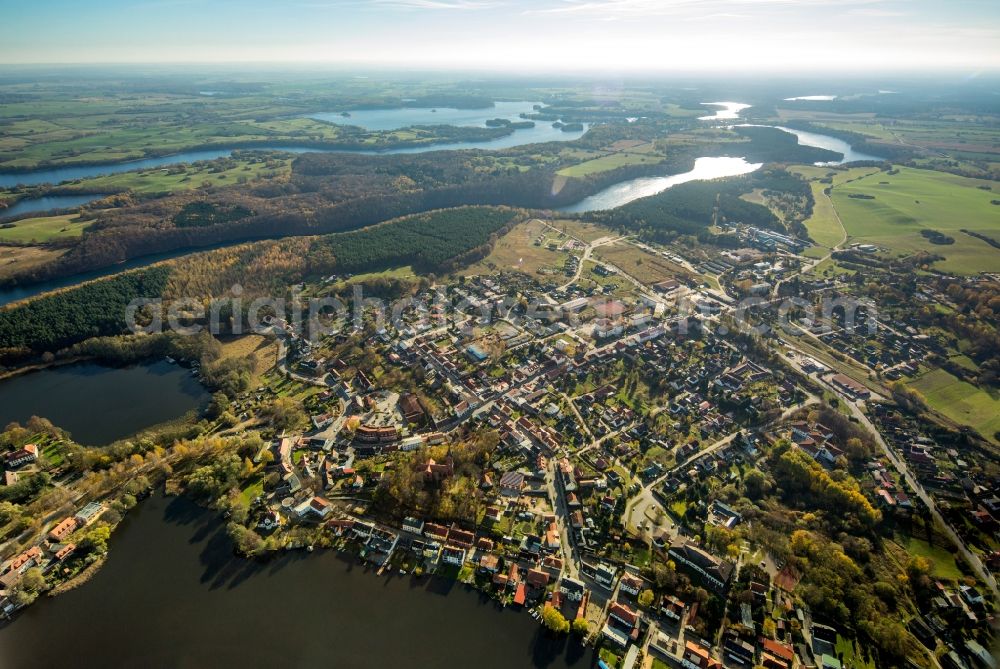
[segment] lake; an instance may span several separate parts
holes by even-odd
[[[435,112],[421,108],[377,109],[353,111],[349,119],[335,113],[314,114],[310,117],[342,124],[357,125],[374,130],[384,130],[415,125],[435,124],[485,127],[485,121],[494,118],[507,118],[520,122],[519,114],[533,111],[534,102],[497,102],[494,108],[475,110],[439,109]],[[72,166],[35,170],[19,173],[0,173],[0,187],[61,182],[124,172],[227,157],[239,147],[221,147],[216,149],[188,151],[170,155],[103,165]],[[564,132],[547,121],[535,121],[535,128],[515,130],[512,134],[492,140],[443,143],[371,151],[307,148],[278,144],[249,147],[258,150],[269,150],[299,153],[310,152],[407,154],[444,150],[478,149],[495,150],[535,143],[555,141],[570,141],[580,138],[587,130],[586,124],[581,131]]]
[[[844,156],[840,161],[819,162],[815,164],[821,166],[840,165],[851,162],[860,161],[881,161],[885,158],[876,156],[855,150],[851,144],[841,139],[832,136],[780,126],[775,126],[744,124],[744,127],[772,127],[796,136],[800,145],[822,148],[840,153]]]
[[[37,198],[23,199],[5,209],[0,209],[0,218],[15,216],[23,214],[36,212],[41,213],[58,209],[66,209],[74,207],[105,197],[103,194],[89,194],[85,195],[56,195]]]
[[[707,106],[716,106],[721,108],[712,115],[699,117],[699,120],[717,120],[734,119],[739,118],[740,112],[745,109],[750,108],[750,104],[735,102],[707,102],[699,104]]]
[[[455,582],[428,578],[418,581],[394,575],[378,577],[361,566],[329,551],[287,553],[269,562],[258,563],[235,558],[219,517],[183,498],[166,498],[156,495],[132,510],[112,537],[108,561],[89,583],[53,599],[37,601],[0,632],[0,667],[203,667],[245,669],[252,667],[336,667],[340,669],[380,669],[384,667],[476,667],[480,669],[585,669],[595,665],[594,652],[565,637],[552,640],[527,613],[501,608],[491,600]]]
[[[784,98],[784,101],[834,101],[839,96],[833,95],[807,95],[801,96]]]
[[[706,180],[745,174],[760,168],[763,163],[748,163],[743,157],[701,157],[696,159],[694,168],[688,172],[668,176],[654,177],[642,177],[625,181],[611,186],[572,205],[564,207],[558,210],[567,213],[581,213],[615,208],[637,199],[654,195],[679,184],[697,180]]]
[[[162,361],[151,364],[122,367],[110,367],[94,363],[83,363],[61,366],[30,372],[0,381],[0,427],[14,421],[24,422],[33,415],[49,418],[56,426],[69,431],[74,440],[85,445],[105,445],[155,425],[179,418],[189,411],[200,409],[207,404],[209,394],[187,369]]]
[[[535,106],[545,106],[539,102],[517,101],[496,101],[493,107],[474,109],[411,107],[384,109],[350,110],[347,117],[338,112],[328,112],[311,114],[307,117],[340,125],[350,125],[377,131],[393,130],[416,125],[447,125],[463,127],[486,127],[486,121],[499,118],[515,121],[525,121],[519,115],[536,113]],[[548,125],[551,129],[551,122],[536,122],[536,125]]]

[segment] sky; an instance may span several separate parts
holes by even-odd
[[[740,71],[749,69],[849,71],[1000,70],[1000,2],[993,0],[90,0],[0,0],[0,63],[327,63],[346,67],[359,66],[512,71]]]

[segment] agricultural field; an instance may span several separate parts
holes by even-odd
[[[832,195],[833,203],[848,233],[848,243],[871,243],[886,249],[894,255],[903,256],[922,251],[942,255],[946,259],[935,264],[939,270],[961,274],[1000,271],[1000,250],[960,230],[965,229],[1000,240],[1000,206],[990,203],[998,198],[998,193],[988,189],[994,183],[935,171],[900,168],[897,174],[878,173],[835,186]],[[922,234],[921,230],[935,230],[955,240],[950,244],[935,244]]]
[[[89,192],[106,188],[109,192],[126,190],[145,195],[168,193],[198,188],[208,184],[215,186],[233,185],[265,177],[272,178],[287,177],[291,172],[291,157],[285,157],[249,158],[234,158],[200,162],[142,171],[126,172],[81,180],[70,185],[66,190],[85,189]]]
[[[803,222],[807,229],[810,236],[817,245],[831,249],[840,245],[846,237],[846,233],[831,199],[825,192],[827,186],[813,180],[810,184],[814,201],[813,211],[809,218]]]
[[[654,154],[636,151],[633,147],[631,150],[612,153],[561,169],[556,173],[563,176],[580,178],[592,174],[616,169],[627,166],[638,165],[655,165],[663,160],[662,156]],[[651,144],[646,146],[651,148]]]
[[[85,228],[91,224],[92,220],[81,220],[77,214],[72,213],[57,216],[23,219],[0,227],[0,242],[27,243],[42,243],[58,239],[81,236]]]
[[[986,438],[997,441],[996,434],[1000,429],[1000,396],[960,380],[943,369],[935,369],[919,376],[908,383],[909,387],[920,393],[926,401],[929,407],[955,422],[972,427]]]

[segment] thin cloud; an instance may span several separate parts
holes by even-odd
[[[402,9],[433,10],[480,10],[496,7],[498,3],[488,0],[373,0],[372,4],[383,7]]]
[[[564,14],[583,15],[592,14],[630,16],[634,17],[673,16],[696,13],[700,16],[724,16],[735,12],[726,11],[731,9],[770,8],[789,8],[802,9],[814,7],[879,4],[887,0],[559,0],[555,5],[525,10],[523,14]]]

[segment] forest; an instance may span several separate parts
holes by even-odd
[[[126,307],[133,299],[160,296],[166,284],[170,269],[160,266],[125,273],[38,298],[0,311],[0,354],[8,355],[31,350],[38,352],[53,351],[86,338],[121,333],[125,328]]]

